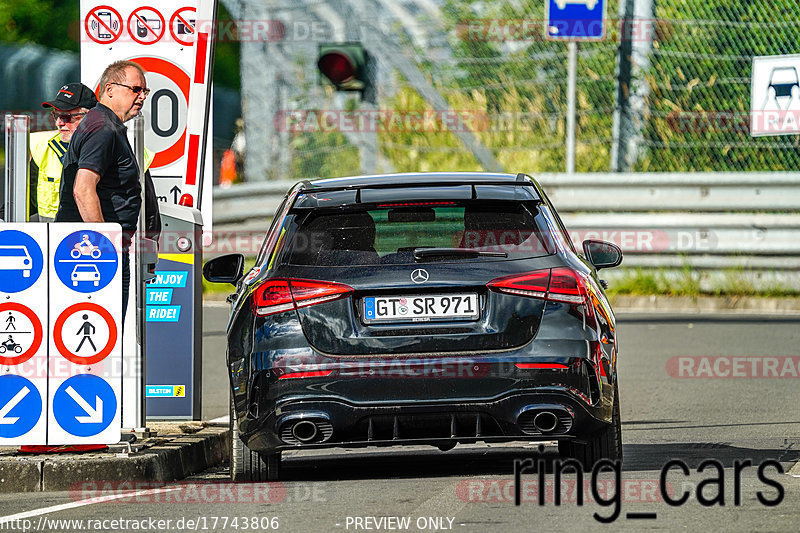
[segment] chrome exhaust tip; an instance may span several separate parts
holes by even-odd
[[[292,425],[291,433],[294,438],[303,443],[307,443],[312,441],[318,436],[318,430],[317,426],[314,422],[307,420],[301,420]]]
[[[539,431],[543,433],[549,433],[556,429],[559,421],[557,416],[553,412],[547,411],[541,411],[534,416],[533,423],[534,427]]]

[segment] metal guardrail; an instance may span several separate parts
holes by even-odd
[[[586,238],[597,238],[614,242],[625,251],[624,267],[654,268],[678,272],[687,269],[704,271],[710,280],[733,273],[757,287],[789,286],[800,289],[800,173],[701,173],[679,174],[641,173],[624,174],[599,173],[595,174],[541,174],[536,176],[561,215],[577,246]],[[239,185],[214,191],[214,223],[225,225],[237,224],[253,218],[261,219],[264,228],[293,182],[282,181]]]

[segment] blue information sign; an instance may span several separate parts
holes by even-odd
[[[116,274],[118,261],[118,253],[112,242],[103,234],[89,230],[82,230],[70,234],[59,243],[54,256],[54,268],[59,279],[68,287],[75,291],[83,293],[95,292],[102,289],[110,283]]]
[[[7,438],[14,438],[23,435],[31,430],[37,423],[42,413],[42,400],[36,387],[28,379],[15,375],[10,374],[0,377],[0,437]]]
[[[53,415],[60,426],[67,432],[75,436],[86,437],[98,434],[107,428],[115,417],[117,406],[117,399],[111,386],[102,378],[89,374],[80,374],[72,377],[64,381],[58,388],[53,398]]]
[[[605,5],[605,0],[546,0],[547,19],[546,35],[548,39],[576,41],[585,40],[602,40],[605,36],[605,23],[604,19]]]
[[[0,291],[8,293],[15,293],[23,291],[31,287],[38,279],[42,272],[44,261],[41,249],[36,241],[30,236],[20,231],[14,230],[0,231]]]

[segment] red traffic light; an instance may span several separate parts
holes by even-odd
[[[323,75],[336,85],[341,84],[353,79],[356,74],[356,67],[347,56],[340,52],[332,51],[321,56],[318,61],[318,67]]]

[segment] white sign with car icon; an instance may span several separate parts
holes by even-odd
[[[792,135],[800,133],[800,55],[788,55],[784,56],[753,57],[751,84],[751,105],[750,128],[752,136],[779,135]]]
[[[593,10],[597,4],[598,4],[599,0],[553,0],[559,9],[564,9],[568,5],[582,5],[586,6],[589,10]]]

